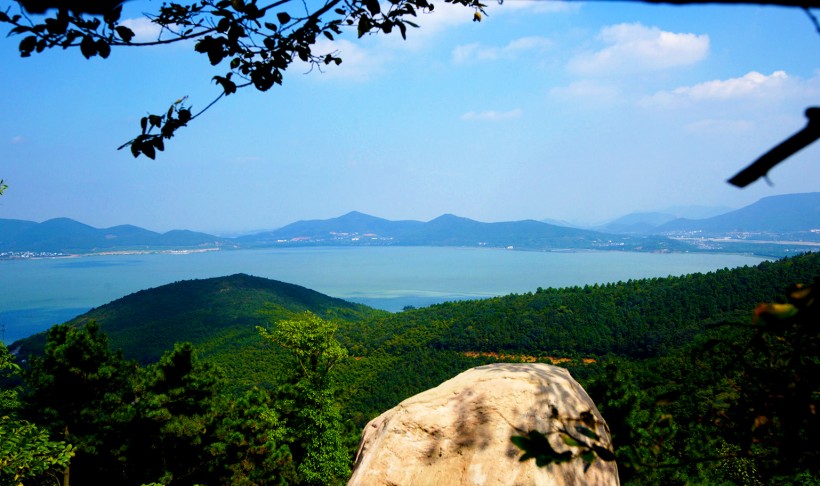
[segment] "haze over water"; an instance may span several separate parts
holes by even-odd
[[[398,311],[409,305],[419,307],[447,301],[480,298],[534,291],[538,288],[580,286],[642,278],[674,276],[758,264],[763,258],[729,254],[673,253],[669,254],[615,252],[536,252],[481,249],[426,247],[358,247],[354,248],[312,248],[223,251],[183,254],[109,255],[59,259],[0,261],[4,289],[0,294],[0,329],[5,328],[3,342],[10,343],[136,291],[182,280],[208,278],[243,273],[300,285],[328,295],[390,311]]]

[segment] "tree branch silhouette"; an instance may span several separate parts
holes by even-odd
[[[745,187],[760,178],[766,176],[769,170],[789,157],[820,138],[820,107],[810,107],[804,112],[809,121],[805,127],[767,152],[750,165],[730,179],[729,183],[741,188]]]

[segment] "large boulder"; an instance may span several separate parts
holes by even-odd
[[[619,485],[616,464],[596,458],[586,471],[581,453],[588,448],[566,446],[560,430],[570,433],[575,439],[586,444],[612,449],[608,427],[590,397],[565,369],[541,363],[517,364],[498,363],[470,369],[434,388],[409,398],[371,421],[365,428],[349,485],[375,486],[380,485],[411,486],[494,485]],[[556,452],[572,451],[573,460],[538,467],[532,458],[521,463],[522,451],[512,443],[511,438],[533,430],[543,432]],[[576,426],[587,427],[601,438],[596,442],[577,431]]]

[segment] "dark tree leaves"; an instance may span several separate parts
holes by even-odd
[[[531,430],[520,436],[511,436],[511,441],[525,453],[518,460],[522,462],[531,459],[535,459],[536,465],[540,467],[568,462],[578,457],[584,462],[584,473],[588,470],[597,457],[607,462],[615,459],[614,453],[600,443],[601,436],[585,425],[578,424],[573,427],[573,433],[562,425],[545,434],[537,430]],[[579,418],[562,418],[555,407],[552,407],[552,418],[556,423],[567,422],[579,422],[594,427],[596,421],[591,411],[583,412]],[[556,450],[550,442],[549,436],[557,435],[563,445],[568,446],[567,450],[561,451]],[[573,435],[574,432],[581,435]]]
[[[88,35],[84,36],[80,44],[81,52],[86,59],[88,59],[98,54],[98,48],[97,44],[92,36]]]
[[[36,46],[37,40],[36,36],[32,35],[24,38],[19,45],[19,50],[22,57],[29,57],[34,50]]]
[[[230,72],[226,77],[219,76],[215,76],[213,79],[217,84],[221,85],[224,91],[225,95],[229,95],[235,93],[237,88],[235,83],[230,80],[231,74]]]
[[[125,26],[119,25],[114,28],[120,38],[126,43],[128,43],[133,39],[135,34],[131,29]]]

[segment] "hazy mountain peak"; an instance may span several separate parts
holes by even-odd
[[[675,220],[658,227],[658,231],[670,232],[681,231],[703,231],[713,233],[744,232],[786,232],[807,231],[820,228],[820,192],[811,193],[791,194],[765,197],[750,205],[734,211],[713,217],[700,220],[682,219]]]
[[[339,220],[349,220],[370,221],[372,220],[385,221],[385,219],[374,216],[354,210],[347,213],[343,215],[332,219]]]
[[[477,222],[468,218],[455,215],[451,213],[445,213],[431,220],[430,219],[430,224],[435,222],[439,223],[446,222]]]

